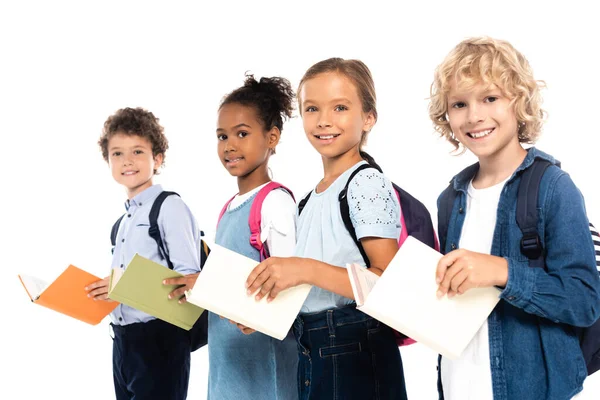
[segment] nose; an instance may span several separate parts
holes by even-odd
[[[467,121],[469,124],[474,125],[478,123],[483,121],[485,118],[484,113],[484,109],[477,104],[471,104],[468,108]]]
[[[225,142],[224,145],[224,149],[225,153],[228,153],[232,151],[235,151],[236,147],[234,141],[234,140],[228,138]]]
[[[321,112],[320,111],[319,116],[317,123],[318,128],[322,128],[331,127],[332,125],[330,113],[326,112]]]
[[[128,166],[133,164],[133,158],[131,154],[125,154],[123,158],[123,164],[124,166]]]

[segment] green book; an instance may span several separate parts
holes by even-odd
[[[168,299],[168,294],[174,290],[174,286],[166,285],[162,283],[164,279],[183,276],[179,273],[139,255],[135,254],[126,269],[116,268],[112,269],[110,276],[108,298],[122,303],[186,330],[190,330],[204,310],[188,302],[181,304],[175,299]]]

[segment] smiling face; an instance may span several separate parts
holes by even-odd
[[[149,140],[140,136],[133,134],[115,133],[108,141],[108,146],[109,164],[114,179],[120,184],[126,187],[130,199],[152,185],[152,179],[157,169],[161,166],[163,158],[162,153],[153,157],[152,150],[152,146]]]
[[[222,163],[231,175],[241,178],[245,178],[251,175],[256,171],[260,174],[266,174],[268,158],[278,142],[280,133],[276,127],[266,131],[254,108],[237,103],[230,103],[222,106],[219,111],[216,132],[218,140],[218,153]]]
[[[452,85],[447,97],[448,103],[448,118],[451,130],[457,140],[477,156],[481,161],[501,157],[505,154],[518,153],[522,148],[519,142],[518,133],[518,122],[511,102],[496,85],[486,85],[479,83],[468,89],[462,89],[455,84]]]
[[[325,72],[317,75],[305,81],[300,90],[299,97],[304,129],[310,143],[324,158],[335,159],[354,150],[357,154],[363,133],[370,131],[376,121],[372,112],[363,113],[363,105],[353,82],[345,76],[336,72]]]

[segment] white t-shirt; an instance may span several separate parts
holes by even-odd
[[[490,362],[488,325],[487,319],[458,359],[452,361],[442,356],[441,365],[441,378],[445,400],[493,400],[493,392]],[[496,222],[499,199],[506,180],[490,187],[481,189],[475,189],[471,182],[468,187],[466,213],[458,247],[479,253],[490,254]]]
[[[261,214],[261,241],[267,244],[270,256],[285,257],[289,257],[293,255],[296,242],[296,205],[292,197],[284,190],[277,189],[272,191],[266,196],[262,205]],[[237,195],[230,203],[228,209],[237,207],[269,183],[266,183],[242,195]]]

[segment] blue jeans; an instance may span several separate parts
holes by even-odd
[[[293,327],[299,350],[298,387],[300,400],[317,399],[370,400],[368,399],[403,400],[407,399],[401,357],[392,330],[387,326],[357,310],[354,305],[348,306],[316,313],[299,315],[294,323]]]

